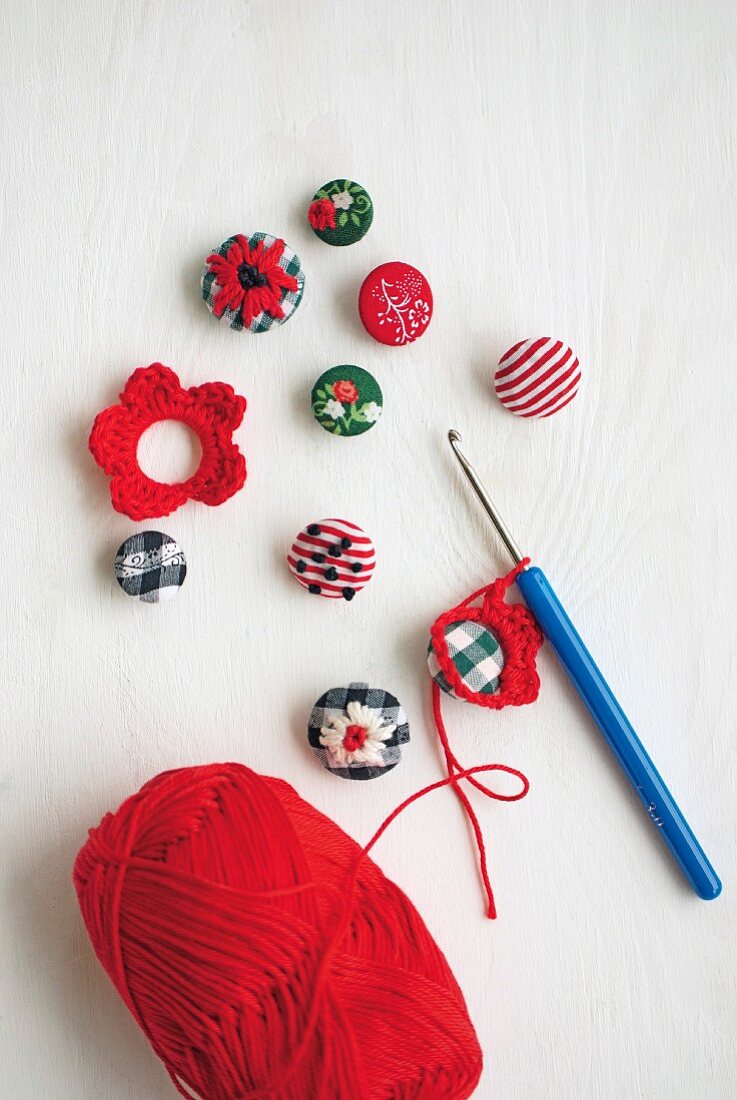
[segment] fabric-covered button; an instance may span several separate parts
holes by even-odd
[[[570,403],[576,395],[581,379],[581,370],[578,359],[570,347],[553,338],[538,338],[521,341],[515,345],[501,358],[495,373],[494,385],[497,396],[505,408],[516,415],[527,418],[547,418]]]
[[[329,369],[319,377],[312,390],[312,411],[315,418],[324,429],[338,436],[355,436],[368,431],[380,418],[383,408],[383,398],[381,389],[371,374],[360,367],[349,365],[341,365]]]
[[[421,336],[426,330],[433,313],[433,300],[430,286],[423,274],[411,265],[395,261],[380,265],[367,276],[360,288],[358,306],[361,320],[367,332],[377,341],[390,346],[401,346],[412,342]]]
[[[449,624],[445,627],[444,634],[449,656],[465,686],[473,692],[485,695],[498,693],[499,688],[499,678],[504,665],[504,654],[495,635],[480,623],[470,620],[463,620]],[[428,648],[428,665],[431,675],[443,691],[458,698],[439,665],[431,642]]]
[[[186,575],[186,562],[184,553],[178,543],[168,535],[155,531],[144,531],[132,535],[122,543],[117,552],[114,565],[116,579],[125,593],[147,603],[157,603],[175,596],[183,583]]]
[[[375,565],[375,550],[371,540],[359,526],[344,520],[331,518],[309,525],[297,536],[287,557],[291,573],[310,593],[328,598],[351,600],[371,579]]]
[[[282,240],[258,231],[248,237],[238,234],[229,238],[207,258],[201,282],[203,299],[214,316],[237,330],[246,329],[255,333],[265,332],[275,324],[282,324],[293,314],[302,299],[305,279],[299,258]]]
[[[343,778],[355,780],[368,780],[385,774],[399,763],[401,756],[401,746],[410,740],[408,720],[402,706],[392,694],[359,681],[345,687],[333,688],[320,697],[313,708],[308,722],[308,741],[314,753],[327,770]]]
[[[373,206],[371,198],[362,186],[352,181],[343,179],[330,181],[316,192],[308,210],[308,219],[314,231],[319,238],[330,245],[341,246],[349,245],[357,242],[369,231],[373,218]]]

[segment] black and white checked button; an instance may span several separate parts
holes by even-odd
[[[403,747],[410,739],[408,720],[404,709],[395,696],[383,689],[370,686],[364,682],[355,682],[348,685],[330,689],[317,700],[308,719],[308,740],[313,752],[327,770],[337,776],[351,780],[369,780],[386,774],[400,762]]]
[[[114,566],[116,579],[125,593],[146,603],[157,603],[176,596],[186,576],[186,561],[184,553],[178,543],[168,535],[155,531],[144,531],[132,535],[121,544],[116,555]]]

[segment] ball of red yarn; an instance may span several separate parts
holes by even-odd
[[[224,764],[180,769],[158,775],[95,828],[76,859],[74,880],[84,920],[96,954],[182,1095],[207,1100],[461,1100],[473,1093],[481,1073],[482,1053],[461,992],[447,962],[411,902],[334,822],[319,812],[281,780],[261,776],[239,764]]]

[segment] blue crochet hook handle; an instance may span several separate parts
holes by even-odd
[[[720,895],[722,883],[658,771],[543,572],[538,567],[528,566],[519,573],[516,582],[526,602],[627,777],[696,894],[704,900],[712,900]],[[474,470],[458,447],[461,437],[456,431],[450,431],[449,438],[457,458],[516,565],[525,560]]]

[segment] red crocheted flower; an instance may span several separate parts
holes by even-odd
[[[219,319],[226,309],[241,311],[243,328],[248,328],[256,317],[264,311],[279,320],[285,316],[280,302],[285,291],[298,291],[297,279],[286,272],[279,262],[284,252],[285,242],[279,239],[267,248],[261,239],[252,249],[244,235],[237,234],[225,257],[213,252],[207,258],[206,263],[215,276],[215,280],[220,289],[213,299],[212,312]]]
[[[336,225],[336,220],[335,207],[331,199],[326,198],[312,202],[308,211],[308,218],[313,229],[320,231],[327,229],[335,229]]]
[[[97,414],[89,439],[89,448],[96,461],[111,478],[110,489],[113,508],[135,520],[168,515],[191,498],[212,506],[222,503],[243,487],[246,479],[246,465],[244,457],[232,440],[232,432],[242,423],[247,399],[236,394],[229,384],[212,382],[184,390],[173,370],[156,363],[132,373],[120,395],[120,402]],[[176,420],[188,425],[198,436],[203,450],[200,465],[192,477],[181,483],[167,484],[154,481],[141,471],[137,456],[138,443],[143,432],[154,423],[164,420]]]
[[[336,399],[344,404],[352,404],[358,399],[359,393],[357,388],[353,382],[349,380],[339,380],[334,383],[333,388],[334,395]]]

